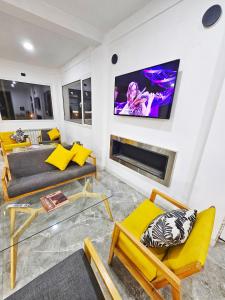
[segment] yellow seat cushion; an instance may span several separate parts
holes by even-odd
[[[158,207],[152,202],[148,199],[146,199],[122,222],[122,225],[135,237],[139,240],[141,236],[151,221],[156,217],[165,212]],[[120,233],[118,241],[118,246],[126,255],[142,272],[149,280],[155,279],[157,270],[154,266],[142,253],[123,233]],[[149,251],[152,251],[161,261],[165,255],[167,250],[164,248],[149,248]]]
[[[196,221],[192,230],[186,242],[178,246],[173,247],[169,249],[167,254],[163,261],[170,269],[175,271],[180,268],[195,262],[200,262],[201,265],[204,266],[206,259],[211,238],[214,223],[215,213],[215,207],[211,207],[197,214]]]
[[[47,132],[48,135],[51,141],[58,139],[60,137],[60,133],[58,129],[57,128],[53,128],[53,129]]]
[[[59,144],[56,148],[45,161],[45,162],[53,165],[62,171],[66,169],[67,166],[71,160],[73,156],[73,153],[70,151],[66,149],[61,145]]]
[[[26,147],[30,146],[32,144],[29,142],[24,142],[22,143],[8,144],[4,144],[3,146],[5,151],[11,151],[15,148]]]
[[[83,166],[86,161],[88,157],[92,152],[92,150],[86,148],[80,145],[76,144],[75,143],[70,151],[74,154],[73,155],[72,161],[76,163],[80,166]]]
[[[15,133],[13,132],[0,132],[0,137],[1,143],[2,141],[5,145],[8,144],[13,144],[17,143],[16,141],[11,138],[11,134],[12,135]]]

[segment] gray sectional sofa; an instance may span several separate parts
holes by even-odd
[[[84,166],[81,167],[71,161],[65,171],[61,171],[55,167],[45,162],[47,158],[54,149],[42,149],[16,153],[10,153],[6,158],[8,162],[6,167],[4,167],[2,180],[4,201],[6,201],[22,197],[26,194],[30,194],[72,181],[81,178],[88,176],[96,176],[96,167],[95,158],[91,156],[93,163],[86,162]]]

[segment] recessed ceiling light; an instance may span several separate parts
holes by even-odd
[[[24,48],[28,51],[32,52],[34,50],[34,46],[29,42],[24,42],[23,45]]]

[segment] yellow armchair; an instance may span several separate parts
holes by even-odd
[[[161,208],[157,207],[154,202],[157,195],[168,201],[179,208],[186,208],[188,207],[161,192],[154,189],[149,199],[144,200],[122,223],[116,223],[114,228],[110,250],[108,263],[111,264],[114,254],[122,262],[131,274],[145,290],[148,295],[154,299],[163,299],[157,290],[169,284],[172,288],[173,299],[181,299],[181,279],[189,276],[201,270],[205,263],[210,242],[215,216],[215,208],[211,207],[197,214],[197,219],[189,237],[185,243],[171,248],[146,248],[140,241],[140,237],[150,222],[156,217],[164,212]]]
[[[3,153],[6,152],[12,151],[15,148],[22,147],[26,147],[31,145],[30,139],[25,142],[21,143],[17,143],[15,140],[11,139],[11,135],[15,134],[13,133],[15,132],[0,132],[0,145],[2,149]]]

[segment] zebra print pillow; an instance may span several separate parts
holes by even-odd
[[[188,237],[192,229],[196,219],[197,210],[178,209],[162,214],[157,217],[150,223],[145,231],[141,237],[141,241],[145,246],[150,247],[168,247],[178,245],[184,243]]]

